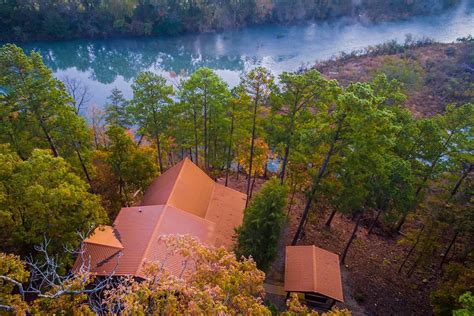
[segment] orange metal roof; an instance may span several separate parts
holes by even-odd
[[[104,246],[108,246],[114,248],[123,249],[123,245],[121,243],[117,238],[114,231],[113,227],[109,226],[98,226],[94,231],[84,242],[90,244],[96,244]]]
[[[343,302],[343,294],[339,259],[338,255],[312,245],[312,246],[286,246],[285,275],[284,289],[288,292],[309,292],[321,294],[336,300]]]
[[[183,235],[188,234],[198,238],[201,242],[211,245],[231,248],[233,244],[234,229],[242,223],[246,195],[216,183],[187,158],[167,171],[155,180],[145,194],[141,206],[121,209],[112,227],[108,226],[101,230],[97,229],[85,242],[85,259],[90,258],[93,273],[104,275],[108,274],[115,268],[115,275],[128,275],[143,276],[143,263],[147,261],[164,260],[166,253],[163,243],[158,242],[158,236],[177,234]],[[180,273],[182,260],[176,256],[166,256],[166,266],[172,273]],[[123,254],[117,262],[118,252],[111,253],[108,249],[114,245]]]
[[[235,228],[241,225],[243,220],[243,211],[245,207],[246,195],[220,184],[215,183],[214,188],[206,214],[205,218],[210,221],[216,223],[215,239],[215,243],[214,245],[218,247],[223,246],[228,249],[231,249],[234,244],[234,240],[233,237],[235,233]]]

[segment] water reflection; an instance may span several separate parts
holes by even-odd
[[[375,25],[355,24],[341,20],[337,22],[291,26],[266,26],[230,31],[217,34],[187,35],[174,38],[158,38],[99,40],[78,40],[74,41],[33,43],[23,46],[28,50],[38,50],[43,54],[46,64],[54,70],[56,76],[60,78],[64,76],[76,77],[88,85],[93,95],[93,102],[100,106],[104,104],[107,96],[115,85],[124,91],[125,96],[131,97],[130,83],[140,71],[149,70],[163,75],[171,81],[176,82],[182,74],[190,73],[203,66],[215,69],[231,86],[237,84],[241,73],[258,65],[266,66],[276,74],[297,69],[303,64],[327,58],[342,51],[347,52],[394,39],[402,41],[408,32],[418,38],[426,36],[442,42],[453,41],[458,37],[474,33],[474,21],[473,6],[465,5],[439,16],[421,17],[407,21],[383,23]]]

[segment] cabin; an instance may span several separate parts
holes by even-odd
[[[284,290],[288,293],[297,293],[303,298],[303,302],[310,307],[320,310],[329,310],[337,302],[343,302],[343,294],[339,258],[337,254],[328,251],[317,247],[313,245],[307,246],[286,246]]]
[[[140,205],[122,208],[112,226],[100,226],[83,243],[83,254],[76,259],[75,269],[86,263],[92,273],[99,276],[107,276],[113,273],[118,276],[133,276],[139,278],[144,278],[144,264],[149,261],[162,261],[166,255],[165,268],[171,273],[178,273],[181,269],[180,258],[176,256],[167,256],[166,247],[158,238],[163,235],[190,235],[199,239],[202,243],[231,250],[234,242],[233,237],[235,228],[241,225],[246,201],[246,195],[215,182],[204,172],[190,160],[186,158],[155,179],[145,193]]]

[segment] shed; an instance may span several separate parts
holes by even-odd
[[[343,295],[339,256],[336,254],[312,245],[307,246],[286,246],[285,271],[285,277],[284,288],[287,293],[295,292],[304,294],[304,299],[309,306],[324,309],[330,309],[336,301],[343,302]]]

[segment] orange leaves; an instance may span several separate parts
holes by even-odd
[[[269,148],[266,142],[260,138],[256,138],[254,145],[253,168],[254,174],[264,174],[265,166],[267,162],[269,153]],[[248,171],[249,167],[250,147],[251,143],[251,139],[247,139],[237,144],[237,160],[244,169],[244,170]]]

